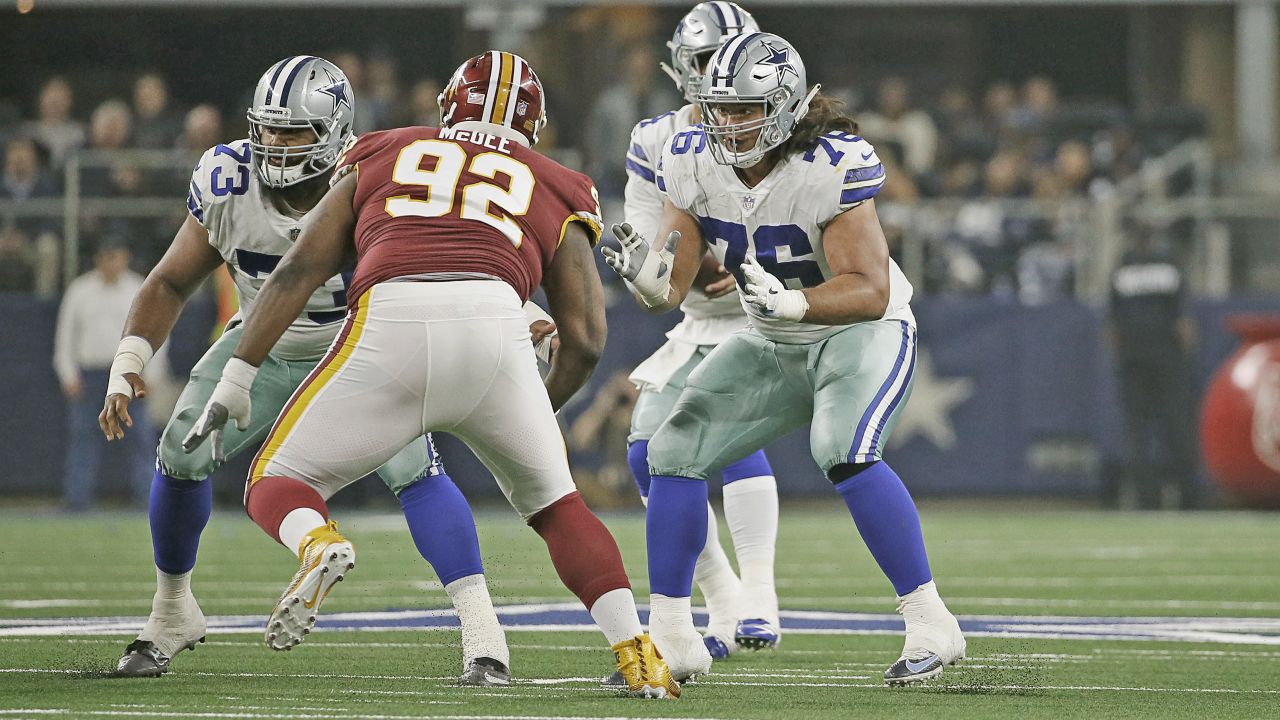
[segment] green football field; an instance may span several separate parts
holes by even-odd
[[[969,658],[926,687],[888,689],[879,679],[902,645],[892,594],[840,505],[783,504],[777,569],[785,635],[777,651],[734,655],[674,702],[626,700],[600,688],[597,680],[612,670],[612,656],[572,596],[559,585],[540,539],[508,510],[481,511],[478,520],[494,598],[507,624],[516,684],[508,689],[459,689],[449,684],[461,668],[458,632],[448,626],[447,600],[395,515],[337,513],[344,531],[356,544],[360,564],[327,601],[317,631],[293,653],[273,653],[262,644],[261,625],[297,562],[234,509],[219,510],[206,532],[194,586],[211,626],[207,643],[175,659],[171,673],[158,680],[113,680],[106,676],[148,612],[154,577],[145,516],[122,514],[75,517],[0,510],[0,717],[343,718],[381,720],[412,717],[493,718],[1037,718],[1041,717],[1156,718],[1280,717],[1280,516],[1248,513],[1144,514],[1038,510],[1034,504],[985,507],[925,504],[922,513],[938,586],[969,635]],[[642,515],[605,515],[622,548],[639,602],[647,600]]]

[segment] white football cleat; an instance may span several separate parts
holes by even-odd
[[[649,634],[673,676],[679,682],[691,681],[710,672],[712,657],[703,639],[694,626],[691,613],[686,611],[682,613],[657,610],[652,603],[649,619]]]
[[[948,610],[938,594],[934,583],[930,581],[905,596],[899,597],[898,612],[905,618],[906,636],[901,657],[884,673],[885,685],[900,686],[923,682],[940,676],[945,666],[954,664],[965,657],[966,642],[957,620]]]
[[[265,638],[268,645],[274,650],[290,650],[301,643],[314,626],[319,608],[336,583],[342,581],[346,573],[355,566],[354,546],[336,531],[336,522],[330,521],[328,525],[316,528],[305,536],[299,553],[300,567],[269,617]]]
[[[193,595],[188,594],[178,601],[153,600],[153,608],[147,622],[135,641],[129,644],[118,662],[113,677],[158,677],[169,671],[170,661],[183,650],[194,650],[196,644],[205,642],[206,620]]]

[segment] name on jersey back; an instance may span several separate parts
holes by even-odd
[[[472,143],[500,152],[509,154],[509,149],[514,143],[509,139],[474,130],[449,128],[440,128],[438,135],[441,139],[452,140]]]

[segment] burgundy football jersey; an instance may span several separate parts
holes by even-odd
[[[599,241],[601,226],[598,197],[591,179],[509,139],[458,128],[411,127],[363,134],[339,161],[335,180],[354,170],[358,176],[355,194],[357,265],[348,295],[352,303],[374,284],[402,277],[422,276],[495,277],[510,283],[523,301],[537,288],[571,222],[583,223],[593,244]]]

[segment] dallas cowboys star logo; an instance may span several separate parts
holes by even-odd
[[[957,435],[951,415],[957,408],[968,400],[975,392],[974,381],[970,378],[961,376],[957,377],[941,376],[936,373],[931,355],[926,350],[920,350],[915,373],[915,386],[910,400],[902,410],[889,445],[899,446],[918,435],[929,441],[936,449],[948,451],[957,445]]]
[[[776,74],[779,85],[784,84],[788,72],[798,78],[798,72],[790,63],[789,56],[790,50],[785,48],[779,49],[768,41],[764,41],[762,46],[770,53],[769,57],[759,61],[758,65],[770,66]]]
[[[345,81],[334,77],[331,73],[328,78],[334,83],[326,87],[321,88],[318,92],[331,96],[334,104],[334,110],[345,104],[348,108],[352,107],[347,85]]]

